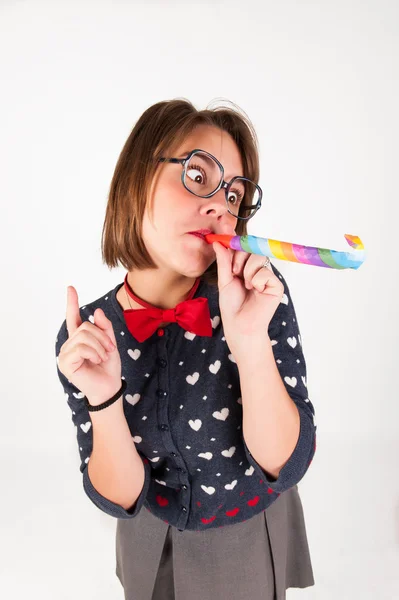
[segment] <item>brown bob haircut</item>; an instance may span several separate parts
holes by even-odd
[[[157,169],[159,175],[167,163],[159,163],[158,158],[165,156],[173,156],[175,151],[197,125],[206,125],[216,127],[230,134],[236,143],[241,155],[244,176],[257,183],[259,179],[259,159],[258,142],[255,130],[248,117],[234,108],[223,106],[198,111],[188,99],[174,99],[169,101],[161,101],[149,107],[138,120],[126,141],[118,159],[111,182],[102,234],[101,246],[103,262],[110,268],[118,267],[118,260],[126,270],[157,268],[146,248],[141,234],[143,217]],[[215,260],[202,275],[202,279],[209,284],[217,286],[217,264]],[[236,219],[236,235],[247,235],[247,221]]]

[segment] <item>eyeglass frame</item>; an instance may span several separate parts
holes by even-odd
[[[191,151],[186,158],[178,159],[180,158],[168,158],[162,157],[157,160],[160,162],[168,162],[183,165],[181,180],[183,185],[189,192],[198,197],[207,198],[211,197],[221,189],[225,189],[225,198],[228,212],[238,219],[247,221],[252,218],[261,207],[261,202],[263,195],[262,190],[258,184],[243,176],[235,176],[228,183],[224,179],[224,168],[218,159],[208,152],[198,148]],[[207,155],[216,162],[220,169],[221,173],[221,180],[219,183],[217,188],[210,194],[202,196],[189,189],[185,183],[186,165],[194,154],[198,152],[201,152]],[[236,179],[243,179],[255,185],[259,192],[259,198],[255,206],[255,211],[248,217],[241,217],[232,213],[229,208],[228,203],[228,193],[231,186]]]

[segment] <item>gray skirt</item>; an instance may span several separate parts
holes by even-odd
[[[304,588],[314,585],[313,574],[301,500],[296,485],[277,498],[269,508],[246,521],[237,524],[201,531],[180,531],[154,516],[144,505],[134,519],[118,519],[116,529],[116,574],[122,585],[126,600],[209,600],[218,599],[241,600],[248,597],[252,600],[286,600],[286,590],[290,587]]]

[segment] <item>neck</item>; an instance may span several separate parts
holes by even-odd
[[[192,278],[177,274],[161,274],[159,269],[139,271],[130,271],[127,277],[127,281],[134,294],[144,301],[154,306],[164,310],[173,308],[180,302],[184,301],[187,297],[197,278]]]

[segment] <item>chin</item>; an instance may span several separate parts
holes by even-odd
[[[191,267],[183,268],[183,270],[180,266],[179,272],[183,275],[188,278],[196,278],[202,275],[209,267],[209,265],[203,265],[197,264],[199,265],[192,265]]]

